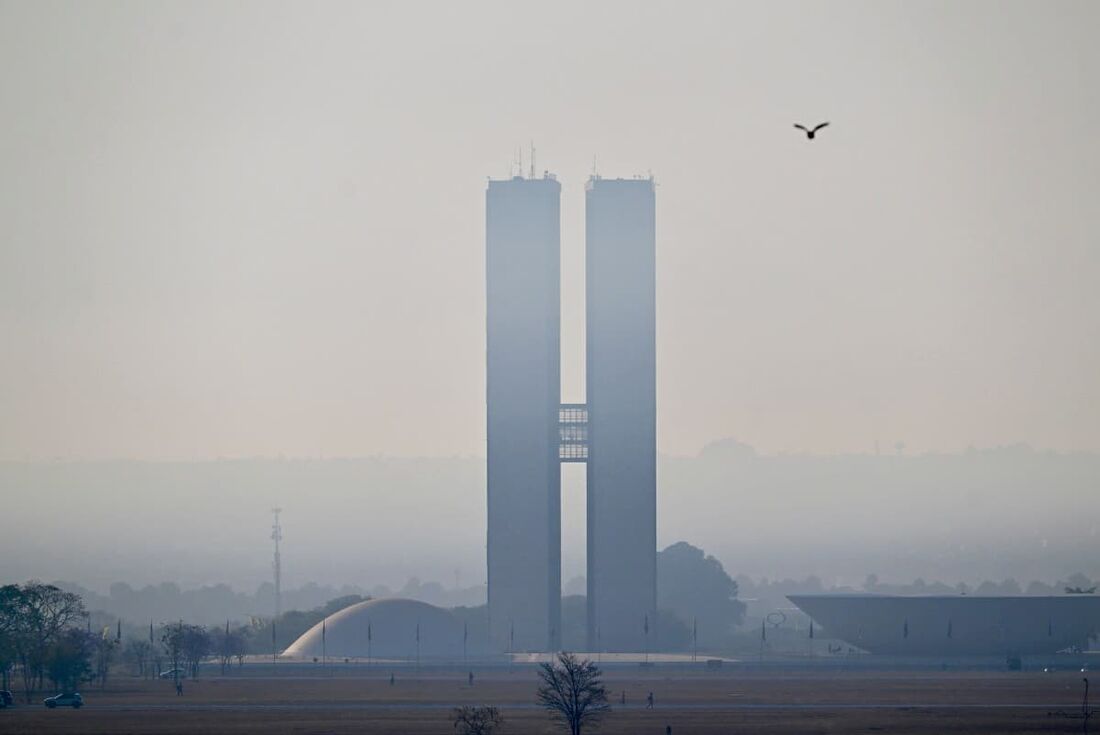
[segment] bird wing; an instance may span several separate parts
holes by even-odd
[[[813,132],[815,132],[829,125],[831,123],[827,122],[822,122],[824,123],[819,124],[813,128]]]
[[[795,123],[794,126],[796,128],[804,131],[809,132],[807,128],[800,124]]]

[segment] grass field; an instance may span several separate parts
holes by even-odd
[[[598,731],[607,735],[663,735],[668,725],[676,735],[732,733],[1032,733],[1083,732],[1083,721],[1049,713],[1080,714],[1083,675],[1078,671],[1036,672],[849,671],[821,666],[778,671],[731,668],[713,672],[659,667],[644,671],[625,667],[609,670],[605,677],[614,707]],[[473,687],[468,685],[465,670],[398,671],[395,685],[389,685],[389,670],[335,669],[325,673],[307,667],[269,677],[262,667],[251,666],[232,676],[207,675],[185,683],[183,697],[176,696],[171,682],[117,678],[105,689],[84,690],[86,706],[80,710],[47,710],[39,703],[0,711],[0,733],[99,733],[115,735],[134,733],[308,733],[312,734],[383,733],[406,734],[453,733],[449,709],[460,704],[494,704],[502,708],[506,722],[500,733],[561,733],[533,703],[537,677],[531,667],[478,669]],[[647,693],[654,692],[655,708],[645,709]]]

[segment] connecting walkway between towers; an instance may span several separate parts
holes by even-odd
[[[583,463],[588,461],[588,414],[586,404],[574,404],[561,404],[559,408],[559,460],[563,463]]]

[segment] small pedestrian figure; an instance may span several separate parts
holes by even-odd
[[[389,681],[391,687],[395,684],[395,677],[393,673],[391,673],[390,679]]]
[[[472,671],[471,670],[468,674],[468,685],[472,687],[474,682],[474,675]]]
[[[183,690],[183,685],[181,680],[177,680],[175,686],[177,696],[182,696]]]
[[[647,699],[647,709],[652,709],[654,705],[654,697],[653,692],[649,692]]]
[[[670,725],[666,726],[666,735],[672,735],[672,729]]]
[[[625,694],[625,690],[623,690],[621,694],[621,705],[625,706],[626,698]]]

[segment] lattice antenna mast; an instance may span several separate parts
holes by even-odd
[[[530,144],[529,179],[536,179],[536,150],[532,140]]]
[[[274,557],[273,564],[274,576],[275,618],[279,617],[281,613],[281,558],[279,544],[282,539],[282,532],[279,520],[279,516],[282,510],[281,508],[273,508],[272,511],[274,518],[272,529],[271,538],[274,542]]]

